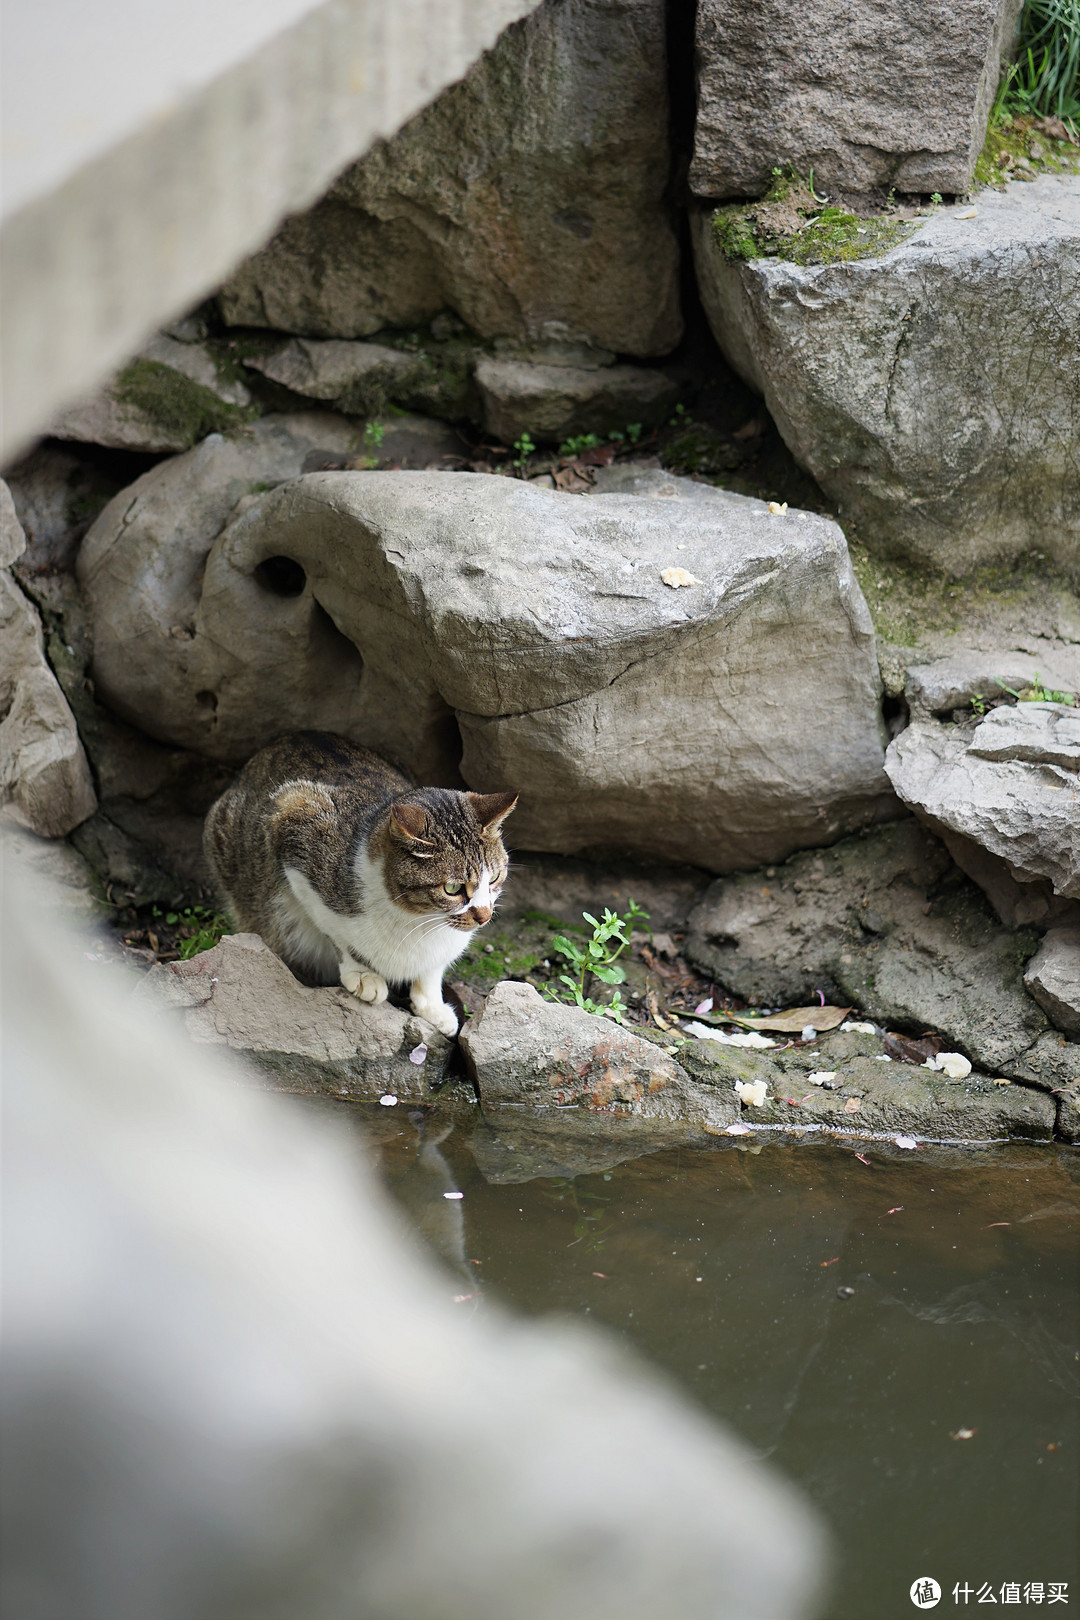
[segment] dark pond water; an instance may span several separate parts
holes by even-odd
[[[1012,1606],[1005,1583],[1018,1583],[1020,1609],[1046,1608],[1051,1582],[1069,1582],[1069,1612],[1080,1607],[1077,1552],[1080,1361],[1080,1156],[1073,1150],[1035,1145],[986,1150],[878,1148],[829,1142],[714,1143],[655,1154],[596,1173],[491,1186],[480,1173],[460,1126],[444,1139],[429,1124],[425,1145],[407,1117],[384,1121],[382,1157],[386,1178],[421,1228],[456,1268],[455,1287],[533,1312],[585,1317],[632,1344],[802,1486],[833,1528],[837,1551],[835,1580],[821,1620],[887,1620],[916,1613],[907,1593],[917,1576],[932,1575],[945,1590],[938,1614],[975,1608],[987,1582],[998,1607]],[[1023,1596],[1030,1582],[1044,1583],[1043,1605]]]

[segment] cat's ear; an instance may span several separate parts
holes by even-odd
[[[428,813],[419,805],[395,803],[391,807],[390,832],[397,840],[413,848],[414,853],[419,853],[415,846],[422,845],[429,851],[433,846],[433,841],[425,836],[428,829]]]
[[[484,795],[472,792],[466,794],[469,802],[484,832],[489,835],[497,833],[506,817],[514,810],[520,794],[514,790],[506,792]]]

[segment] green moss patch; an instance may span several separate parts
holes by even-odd
[[[229,404],[218,397],[213,390],[156,361],[140,357],[121,371],[111,386],[114,398],[157,425],[172,438],[191,446],[211,432],[224,432],[241,425],[258,412]]]
[[[776,172],[772,188],[762,201],[749,204],[730,204],[717,209],[712,222],[713,237],[726,257],[746,261],[769,255],[804,266],[877,257],[909,238],[918,222],[879,215],[860,216],[828,204],[814,193],[812,180],[805,183],[797,174]]]
[[[1064,128],[1057,120],[1002,116],[992,120],[985,142],[975,167],[975,184],[979,187],[993,186],[999,188],[1011,180],[1030,180],[1040,173],[1080,173],[1080,146],[1055,135],[1053,127]]]

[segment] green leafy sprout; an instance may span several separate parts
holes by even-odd
[[[177,941],[180,959],[187,960],[215,946],[229,929],[230,923],[226,915],[206,907],[196,905],[180,911],[169,911],[163,914],[157,906],[153,907],[153,916],[164,920],[167,925],[183,931]]]
[[[537,447],[528,432],[523,432],[519,439],[515,440],[513,447],[517,454],[511,465],[520,470],[526,467],[530,458],[535,452]]]
[[[555,953],[565,961],[570,971],[562,973],[544,989],[547,998],[575,1005],[588,1012],[608,1016],[621,1024],[625,1022],[626,1005],[617,989],[608,1004],[598,1003],[588,995],[593,979],[608,985],[619,985],[625,981],[626,972],[617,960],[631,943],[626,931],[635,921],[647,919],[650,914],[630,899],[627,910],[621,915],[606,907],[601,920],[586,911],[581,914],[592,930],[591,937],[579,943],[562,934],[555,934],[552,943]]]
[[[1010,687],[999,678],[994,677],[995,684],[1019,702],[1052,702],[1073,706],[1076,702],[1075,694],[1055,690],[1048,687],[1042,683],[1038,672],[1036,671],[1029,686],[1020,690]]]

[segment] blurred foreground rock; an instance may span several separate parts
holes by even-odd
[[[1012,561],[1035,549],[1068,569],[1080,563],[1080,516],[1075,475],[1080,430],[1080,176],[1046,175],[1032,182],[979,192],[976,206],[940,209],[899,246],[881,257],[801,266],[777,258],[727,259],[714,238],[708,211],[694,218],[695,255],[703,300],[716,340],[740,375],[761,393],[794,457],[839,504],[842,517],[871,548],[904,557],[930,569],[960,576],[981,563]]]
[[[664,6],[661,0],[549,0],[505,33],[461,82],[346,172],[315,207],[288,220],[271,242],[230,276],[219,297],[220,308],[229,324],[272,327],[309,337],[360,338],[389,327],[414,328],[450,308],[480,337],[508,336],[528,341],[580,342],[640,357],[670,352],[680,337],[677,243],[665,199],[670,167]]]
[[[242,438],[212,441],[147,475],[108,507],[85,540],[78,566],[92,612],[95,690],[123,717],[161,740],[223,762],[240,762],[284,729],[318,725],[390,754],[428,782],[521,790],[514,835],[522,847],[573,854],[609,850],[725,870],[780,856],[895,812],[882,767],[883,737],[872,627],[838,526],[807,511],[771,514],[765,503],[700,485],[671,480],[669,495],[564,495],[510,479],[466,473],[316,472],[261,496],[253,491],[261,459],[275,467],[268,417]]]
[[[970,184],[997,86],[1002,59],[1012,53],[1021,0],[979,0],[961,5],[912,3],[908,0],[885,7],[859,0],[852,4],[808,7],[785,0],[765,0],[747,8],[733,0],[701,0],[696,25],[697,117],[690,183],[696,193],[709,197],[759,196],[768,191],[777,165],[812,175],[818,191],[865,192],[963,193]]]
[[[238,1069],[204,1046],[199,1052],[42,925],[38,900],[11,881],[4,888],[6,1230],[4,1436],[8,1474],[6,1596],[12,1611],[46,1620],[228,1620],[240,1613],[455,1620],[648,1620],[670,1611],[684,1620],[803,1620],[817,1610],[820,1536],[800,1500],[748,1453],[621,1352],[578,1327],[518,1324],[491,1307],[476,1315],[454,1302],[461,1278],[436,1268],[407,1241],[350,1137],[292,1103],[237,1084]]]
[[[218,945],[185,961],[157,964],[136,991],[138,999],[178,1010],[188,1037],[198,1044],[222,1045],[243,1054],[270,1077],[276,1090],[357,1099],[393,1094],[403,1102],[424,1102],[444,1079],[453,1044],[425,1021],[386,1003],[376,1007],[364,1003],[341,988],[310,988],[302,984],[256,934],[227,935]]]

